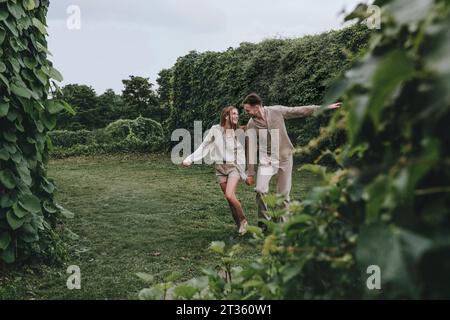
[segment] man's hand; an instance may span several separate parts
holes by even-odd
[[[252,176],[248,176],[245,182],[248,186],[252,186],[254,183],[254,177]]]
[[[336,109],[341,107],[342,105],[342,103],[338,102],[340,103],[335,103],[328,106],[328,109]]]
[[[185,167],[190,167],[192,164],[192,162],[187,160],[186,158],[184,161],[183,159],[182,166]]]

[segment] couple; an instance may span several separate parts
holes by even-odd
[[[246,113],[251,117],[246,128],[248,137],[258,137],[258,141],[249,141],[247,152],[253,146],[257,146],[259,158],[258,163],[258,169],[255,173],[255,157],[250,153],[247,160],[245,149],[237,131],[243,131],[238,129],[239,113],[237,108],[233,106],[224,108],[221,115],[220,124],[212,127],[202,143],[197,150],[183,161],[183,166],[189,167],[193,162],[199,161],[209,154],[215,163],[216,173],[221,188],[229,205],[234,219],[241,235],[246,233],[248,224],[240,202],[236,196],[236,189],[240,179],[250,186],[254,184],[254,178],[256,172],[256,201],[258,210],[258,219],[263,220],[271,220],[267,213],[267,207],[264,201],[264,195],[269,192],[269,183],[272,176],[277,175],[277,194],[284,198],[284,205],[288,207],[293,165],[293,146],[288,136],[285,124],[285,119],[299,118],[313,115],[321,106],[286,107],[282,106],[264,106],[260,97],[253,92],[243,100],[243,107]],[[327,109],[334,109],[340,107],[340,103],[328,105]],[[267,226],[260,221],[258,225],[265,231]],[[256,135],[248,135],[252,130]],[[245,172],[246,163],[248,166]]]

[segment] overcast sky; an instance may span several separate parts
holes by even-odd
[[[100,94],[110,87],[120,94],[122,87],[122,80],[131,75],[149,77],[153,83],[161,69],[171,67],[179,56],[185,55],[193,49],[201,52],[209,50],[221,51],[231,47],[237,47],[242,42],[258,42],[266,38],[277,37],[297,37],[308,34],[314,34],[342,27],[343,16],[338,14],[344,9],[348,11],[354,8],[362,0],[183,0],[51,0],[48,18],[49,48],[53,55],[52,60],[57,68],[63,73],[65,80],[62,84],[75,83],[91,85]],[[79,6],[81,16],[81,29],[71,29],[67,28],[67,21],[72,15],[66,12],[71,5]]]

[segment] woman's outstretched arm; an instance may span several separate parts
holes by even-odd
[[[205,138],[199,147],[190,155],[183,161],[183,165],[185,166],[189,166],[194,162],[202,160],[209,152],[212,146],[214,141],[215,131],[214,127],[209,130],[209,131]]]

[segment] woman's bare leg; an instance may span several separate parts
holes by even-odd
[[[241,204],[237,198],[236,195],[236,191],[240,178],[239,176],[229,176],[227,182],[226,186],[225,197],[232,207],[234,207],[236,215],[238,219],[239,223],[239,227],[243,221],[246,220]]]
[[[240,224],[240,222],[238,216],[238,215],[235,209],[229,201],[227,200],[228,203],[232,214],[232,216],[237,226],[238,228]],[[225,183],[221,183],[220,186],[224,194],[225,195],[226,195],[227,183],[226,181]]]

